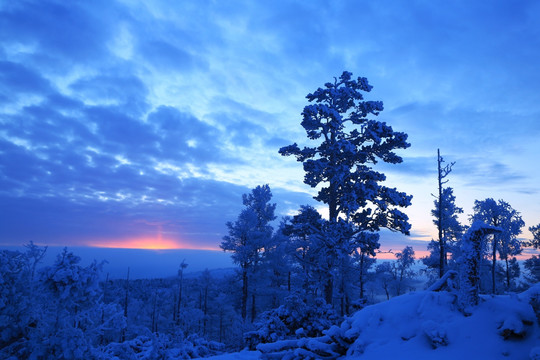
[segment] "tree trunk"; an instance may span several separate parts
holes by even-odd
[[[219,342],[222,343],[223,341],[223,322],[224,312],[223,308],[220,309],[219,324]]]
[[[360,299],[363,299],[364,297],[364,255],[362,251],[360,254],[360,278],[359,276],[360,284]]]
[[[121,342],[125,342],[125,333],[127,328],[128,320],[128,311],[129,291],[129,280],[130,268],[128,267],[127,275],[126,280],[126,292],[125,297],[124,312],[124,316],[126,320],[126,329],[123,329],[121,336]]]
[[[151,328],[153,333],[157,333],[157,320],[156,316],[157,306],[157,289],[156,292],[154,294],[153,309],[152,314],[152,323]]]
[[[289,294],[291,291],[291,271],[289,271],[288,274],[288,284],[287,282],[288,290]]]
[[[251,322],[253,323],[255,319],[256,315],[256,296],[254,291],[252,294],[252,298],[251,315]]]
[[[439,276],[440,278],[444,275],[445,271],[445,262],[446,254],[443,234],[442,213],[443,206],[442,201],[442,174],[441,163],[442,159],[440,155],[440,151],[438,148],[437,152],[438,156],[438,234],[440,251],[439,272]]]
[[[333,301],[333,280],[331,276],[329,276],[324,286],[325,300],[328,305],[332,305]]]
[[[506,270],[506,276],[507,286],[507,290],[510,290],[510,277],[509,264],[508,257],[505,258]]]
[[[179,288],[178,299],[176,315],[176,322],[178,326],[180,322],[180,315],[182,299],[183,278],[183,270],[181,267],[180,274],[180,279]]]
[[[247,313],[247,308],[248,288],[248,278],[247,269],[245,265],[243,266],[242,279],[242,293],[241,310],[241,314],[242,318],[245,322],[246,319]]]
[[[492,264],[492,293],[495,294],[496,292],[496,262],[497,242],[497,236],[495,233],[493,236],[493,250],[492,257],[493,255]]]
[[[205,287],[204,296],[204,306],[203,311],[204,315],[203,328],[203,335],[206,336],[207,331],[207,327],[208,309],[208,286]]]

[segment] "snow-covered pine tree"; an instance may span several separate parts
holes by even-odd
[[[232,260],[241,267],[242,283],[242,290],[241,313],[243,319],[245,320],[247,315],[248,287],[248,279],[253,273],[261,259],[261,253],[271,238],[273,230],[270,222],[276,219],[274,213],[276,204],[269,203],[272,197],[271,191],[269,185],[264,185],[255,187],[249,194],[244,194],[242,198],[245,207],[241,212],[235,222],[229,222],[226,224],[229,230],[229,235],[223,237],[223,242],[219,245],[223,250],[232,252]],[[254,318],[255,312],[255,296],[252,292],[252,318]]]
[[[528,272],[528,276],[526,276],[526,278],[529,282],[533,283],[540,282],[540,256],[533,255],[532,257],[524,261],[524,267]]]
[[[440,188],[439,196],[434,202],[435,208],[430,212],[434,218],[433,222],[436,226],[438,230],[438,243],[436,247],[431,247],[432,252],[436,248],[439,252],[437,257],[439,260],[436,265],[439,271],[439,277],[442,277],[447,270],[448,262],[447,254],[452,248],[451,244],[453,244],[462,237],[464,227],[459,223],[458,214],[463,213],[463,209],[455,205],[455,198],[452,187]],[[440,179],[438,183],[442,183]]]
[[[283,147],[279,151],[281,155],[287,156],[294,155],[298,161],[303,163],[305,174],[304,182],[312,187],[322,185],[315,199],[328,205],[330,227],[335,226],[340,218],[355,225],[355,232],[369,231],[374,233],[382,227],[408,234],[410,227],[407,216],[397,208],[410,206],[412,196],[380,184],[386,179],[384,174],[376,171],[371,167],[381,161],[392,164],[401,163],[403,159],[395,153],[395,149],[404,149],[410,146],[405,133],[393,131],[392,127],[383,122],[367,118],[371,115],[378,115],[383,109],[383,103],[379,101],[365,101],[362,93],[371,91],[372,87],[365,78],[352,79],[352,73],[345,71],[339,78],[335,78],[333,83],[326,83],[324,89],[320,88],[307,96],[308,101],[315,103],[306,106],[302,112],[303,120],[301,124],[306,131],[308,138],[314,142],[316,146],[300,148],[296,143]],[[332,299],[333,286],[327,283],[325,297],[327,301]],[[341,242],[349,242],[351,238],[337,240]],[[349,246],[338,246],[344,249],[353,248]]]
[[[521,242],[517,237],[521,232],[521,228],[525,225],[521,217],[519,212],[512,208],[509,203],[502,200],[495,201],[492,197],[481,201],[475,200],[474,211],[470,221],[480,220],[489,225],[500,228],[502,232],[495,234],[491,236],[491,250],[492,264],[491,268],[492,280],[492,292],[496,294],[496,270],[497,252],[501,260],[505,260],[506,266],[507,279],[509,279],[509,256],[517,255],[521,250]]]
[[[283,229],[283,234],[289,237],[290,250],[297,265],[292,269],[296,269],[296,276],[300,281],[305,302],[310,294],[314,299],[316,289],[321,282],[317,270],[321,264],[318,262],[317,255],[321,250],[320,248],[321,244],[317,241],[316,233],[320,233],[324,222],[319,212],[311,206],[307,205],[302,205],[297,214],[284,224]]]
[[[291,293],[293,285],[292,282],[293,270],[296,264],[294,249],[286,230],[290,219],[289,217],[283,217],[278,228],[274,233],[270,242],[264,251],[263,258],[264,269],[269,281],[265,291],[265,297],[271,299],[271,304],[272,308],[276,308],[281,304],[284,297]]]
[[[530,246],[536,249],[539,249],[540,247],[540,224],[537,225],[529,227],[529,231],[532,233],[533,237],[534,238],[530,241],[526,243],[526,246]]]

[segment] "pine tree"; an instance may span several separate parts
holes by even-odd
[[[447,254],[451,249],[451,245],[461,238],[464,228],[459,222],[458,217],[457,219],[458,214],[463,213],[463,209],[456,206],[452,187],[448,187],[440,189],[439,198],[434,201],[435,208],[430,213],[436,218],[432,221],[436,226],[438,230],[438,239],[436,247],[431,246],[431,251],[437,250],[438,263],[434,264],[439,270],[439,277],[442,277],[448,266]]]
[[[529,227],[529,231],[533,234],[533,238],[532,240],[525,243],[524,245],[534,247],[532,248],[539,249],[540,247],[540,224],[537,225]]]
[[[435,218],[434,223],[437,227],[438,233],[438,238],[439,262],[438,266],[439,270],[439,279],[443,276],[446,270],[448,264],[447,255],[448,251],[447,242],[453,240],[455,241],[460,238],[463,232],[463,228],[457,219],[457,214],[463,213],[463,209],[456,206],[452,188],[448,187],[443,187],[449,180],[444,180],[450,173],[455,162],[443,166],[444,160],[438,148],[437,153],[438,177],[438,194],[434,202],[435,208],[431,213]]]
[[[540,282],[540,256],[533,255],[532,257],[528,259],[524,262],[524,266],[525,268],[528,272],[527,280],[531,282],[532,283]]]
[[[279,149],[280,154],[286,156],[294,155],[303,165],[305,173],[304,182],[312,187],[322,186],[315,199],[328,205],[329,215],[329,224],[327,234],[347,234],[347,230],[339,229],[338,218],[355,225],[348,238],[335,239],[337,248],[351,250],[352,247],[341,243],[350,241],[354,234],[364,231],[375,232],[382,228],[386,228],[408,234],[410,227],[407,216],[397,208],[410,206],[412,196],[380,184],[387,179],[384,174],[373,170],[372,166],[381,161],[392,164],[402,163],[402,158],[395,153],[395,149],[404,149],[410,146],[405,133],[395,131],[386,123],[367,118],[371,115],[377,116],[383,109],[382,101],[365,101],[362,92],[370,92],[372,87],[365,78],[352,79],[351,72],[343,72],[339,79],[335,78],[333,83],[326,83],[324,89],[320,88],[307,96],[308,101],[315,103],[306,106],[302,112],[303,120],[301,124],[306,131],[308,138],[317,144],[312,147],[305,147],[301,150],[296,143]],[[332,284],[327,282],[325,289],[327,301],[332,299]]]
[[[506,267],[507,279],[509,279],[509,270],[508,256],[518,254],[521,250],[521,243],[517,237],[521,232],[521,228],[525,225],[519,213],[506,202],[502,200],[496,201],[491,198],[481,201],[475,200],[474,213],[471,218],[472,221],[480,220],[487,224],[501,229],[501,232],[494,234],[491,238],[491,248],[492,266],[491,270],[492,278],[492,292],[496,293],[496,267],[497,253],[499,253],[500,258],[506,262]]]
[[[243,194],[243,204],[245,207],[240,214],[235,222],[229,222],[226,224],[229,230],[229,235],[223,237],[223,241],[220,246],[223,250],[232,252],[232,258],[234,263],[240,265],[242,278],[242,292],[241,311],[242,317],[245,321],[247,315],[248,285],[248,279],[256,269],[261,259],[261,253],[271,238],[273,229],[270,222],[276,219],[274,213],[276,204],[269,204],[272,194],[269,185],[258,186],[249,194]],[[255,305],[255,294],[252,292],[252,317],[254,317]]]
[[[324,261],[319,261],[318,256],[323,250],[316,234],[322,232],[323,219],[316,209],[310,206],[306,205],[300,208],[298,214],[292,217],[288,222],[284,224],[283,231],[284,235],[289,237],[290,250],[297,265],[296,267],[297,277],[301,280],[302,293],[306,296],[315,294],[319,281],[320,274],[318,270],[324,263]]]

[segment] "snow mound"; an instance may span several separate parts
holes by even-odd
[[[435,359],[441,360],[461,358],[468,359],[539,359],[540,330],[538,312],[533,302],[540,297],[540,284],[519,295],[482,296],[479,305],[466,315],[460,311],[455,293],[424,291],[403,295],[382,303],[366,307],[345,320],[340,326],[332,326],[323,336],[315,338],[306,338],[259,345],[258,349],[262,354],[262,359],[305,359],[309,358],[332,359],[342,358],[381,359]]]

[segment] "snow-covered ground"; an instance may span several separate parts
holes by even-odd
[[[249,351],[245,350],[237,353],[232,353],[219,355],[205,358],[203,359],[212,360],[255,360],[260,359],[261,353],[258,351]]]
[[[281,351],[281,356],[286,354],[292,356],[310,351],[321,354],[336,354],[338,343],[345,339],[349,344],[345,355],[338,358],[345,359],[358,358],[364,360],[399,359],[435,359],[439,360],[472,359],[540,359],[540,283],[525,292],[517,295],[483,296],[481,303],[466,315],[457,307],[455,294],[446,292],[420,291],[393,298],[391,300],[367,307],[344,321],[341,326],[330,329],[326,338],[290,340],[264,345],[259,347],[264,353],[276,355]],[[215,360],[248,359],[265,358],[265,354],[244,351],[238,353],[221,355],[210,358]],[[536,314],[531,304],[536,301]]]

